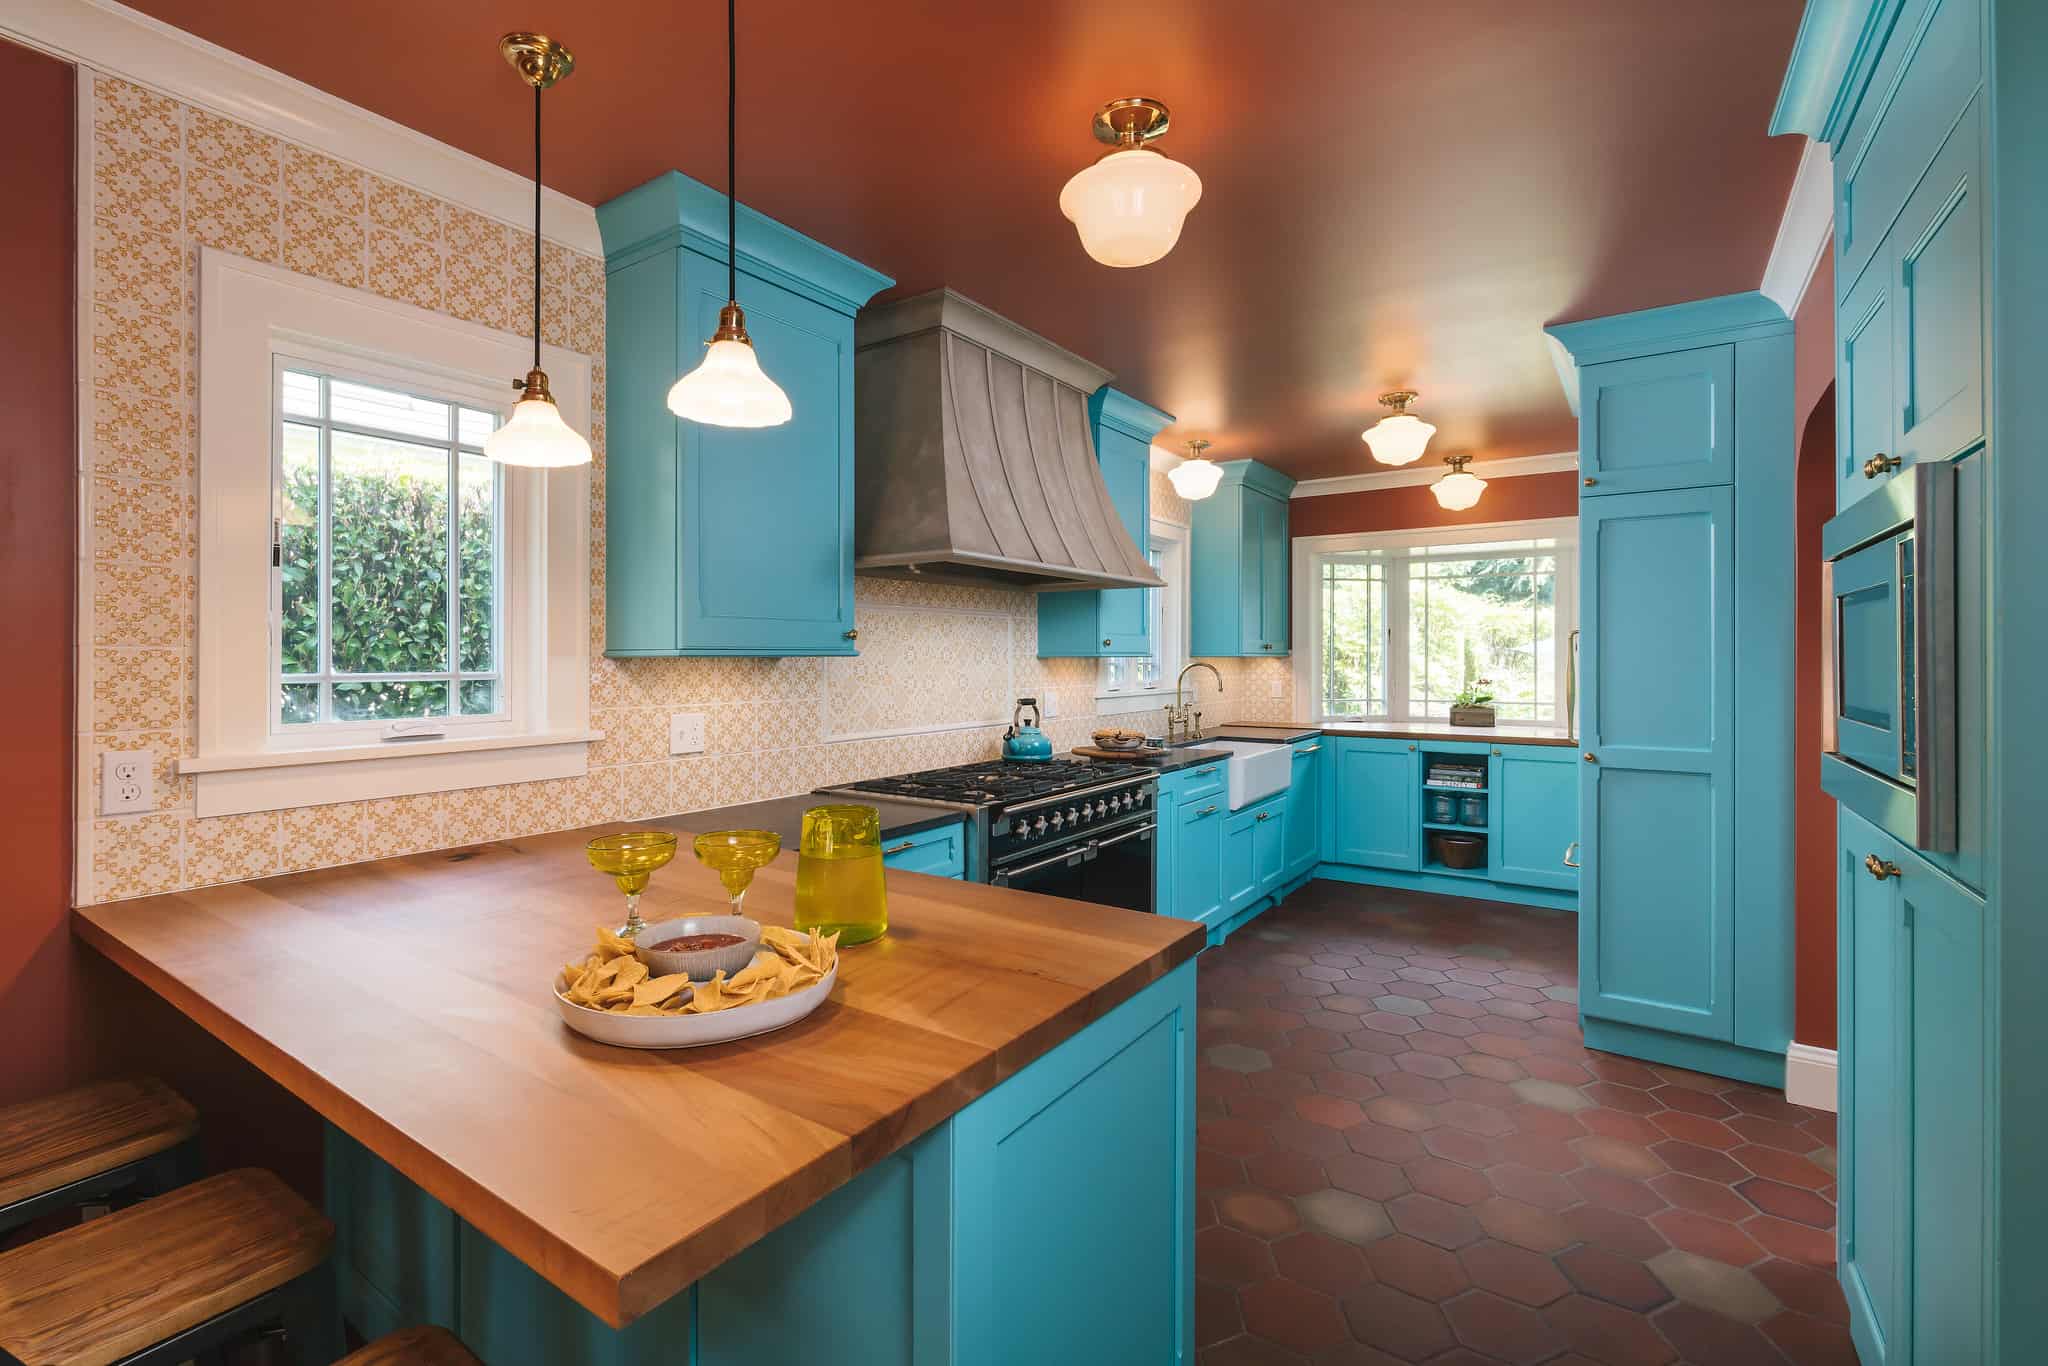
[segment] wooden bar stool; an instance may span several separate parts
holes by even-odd
[[[199,1126],[196,1112],[179,1094],[152,1078],[127,1078],[100,1082],[0,1109],[0,1234],[53,1210],[124,1193],[159,1194],[197,1174],[193,1140]]]
[[[293,1355],[302,1363],[330,1362],[340,1351],[340,1327],[324,1262],[333,1225],[268,1171],[246,1169],[214,1176],[0,1254],[0,1363],[12,1366],[139,1366],[186,1361],[261,1328],[282,1324]]]
[[[440,1327],[420,1326],[397,1331],[380,1338],[342,1359],[336,1366],[481,1366],[475,1356],[452,1334]]]

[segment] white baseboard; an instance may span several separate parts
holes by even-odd
[[[1837,1108],[1837,1052],[1833,1049],[1826,1049],[1795,1042],[1788,1045],[1785,1090],[1786,1099],[1793,1104],[1834,1112]]]

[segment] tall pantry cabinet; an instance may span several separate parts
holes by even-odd
[[[1837,1268],[1864,1366],[2048,1362],[2047,1257],[2038,1230],[2048,1207],[2048,1086],[2041,1061],[2048,1056],[2048,902],[2038,852],[2048,821],[2048,787],[2031,755],[2048,661],[2048,621],[2039,586],[2048,579],[2048,382],[2048,100],[2048,6],[2037,0],[1810,0],[1770,128],[1824,143],[1833,165],[1838,506],[1855,526],[1905,478],[1956,488],[1953,525],[1915,526],[1916,560],[1942,554],[1954,588],[1953,644],[1941,637],[1912,668],[1941,684],[1911,710],[1955,732],[1953,839],[1917,827],[1915,803],[1932,800],[1919,764],[1889,777],[1860,763],[1850,744],[1823,759],[1823,785],[1837,801],[1840,1165]],[[1839,651],[1832,699],[1900,696],[1900,654]],[[1898,645],[1913,641],[1911,622],[1900,602]]]
[[[1579,366],[1581,499],[1580,998],[1588,1046],[1780,1086],[1792,1021],[1792,718],[1794,526],[1793,522],[1792,326],[1778,307],[1754,292],[1549,328]]]

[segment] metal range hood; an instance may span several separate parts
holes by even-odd
[[[1111,374],[945,288],[861,312],[856,322],[856,573],[1037,591],[1161,586],[1162,581],[1121,523],[1097,466],[1087,399]]]

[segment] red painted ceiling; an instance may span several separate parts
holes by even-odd
[[[1725,0],[1684,6],[1633,0],[1476,0],[1420,5],[1378,0],[1198,0],[1132,5],[1074,0],[740,0],[740,198],[897,279],[901,293],[947,284],[1117,372],[1119,387],[1179,415],[1163,442],[1208,435],[1217,458],[1260,457],[1303,479],[1375,469],[1358,437],[1381,390],[1401,384],[1423,391],[1415,411],[1439,425],[1431,456],[1466,450],[1487,458],[1573,449],[1577,438],[1539,334],[1543,324],[1756,288],[1799,154],[1763,131],[1801,10],[1800,0]],[[549,185],[596,204],[672,167],[718,186],[724,182],[724,7],[715,0],[330,1],[316,8],[267,0],[129,0],[152,15],[506,167],[529,168],[529,95],[494,50],[502,30],[532,26],[570,45],[578,70],[547,98]],[[1131,93],[1163,98],[1174,118],[1162,150],[1196,168],[1206,188],[1173,254],[1148,268],[1113,271],[1087,259],[1056,201],[1063,182],[1100,152],[1087,127],[1098,104]]]

